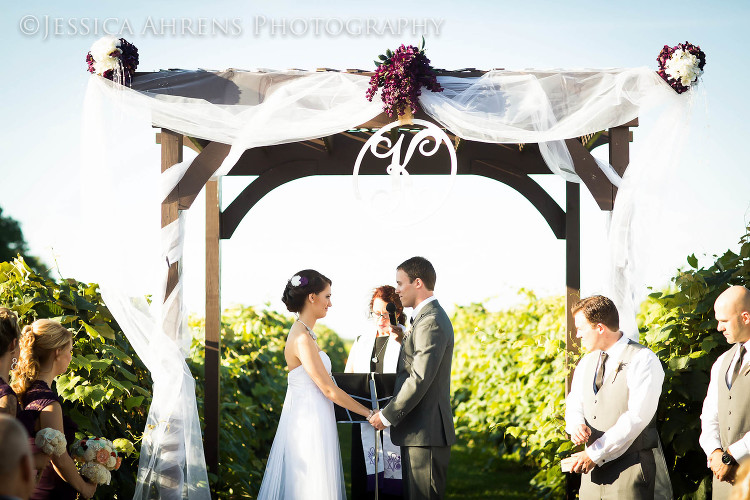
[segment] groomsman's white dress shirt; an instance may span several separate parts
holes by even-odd
[[[628,402],[628,410],[620,416],[616,423],[591,445],[585,448],[589,458],[598,465],[608,463],[622,455],[647,426],[655,414],[661,392],[664,374],[660,361],[650,349],[641,349],[633,358],[627,370]],[[571,435],[580,424],[585,424],[583,409],[583,392],[586,388],[584,384],[593,384],[593,372],[585,373],[581,368],[587,365],[582,358],[576,369],[566,403],[566,431]],[[624,335],[606,351],[608,355],[605,366],[604,384],[611,383],[613,377],[617,376],[617,370],[623,350],[628,342],[628,338]],[[601,351],[597,350],[586,355],[599,357]]]
[[[711,368],[710,381],[701,414],[702,428],[699,444],[708,458],[715,449],[721,449],[720,434],[718,416],[718,384],[722,377],[719,372],[722,364],[729,352],[729,350],[720,356]],[[738,462],[750,454],[750,431],[738,441],[729,446],[728,450]],[[723,378],[727,386],[731,388],[731,379],[734,369],[739,357],[739,348]],[[750,362],[750,355],[745,354],[740,372],[745,370]],[[750,340],[743,344],[746,350],[750,347]]]

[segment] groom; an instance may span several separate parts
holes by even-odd
[[[446,485],[446,475],[450,457],[450,446],[456,441],[450,399],[450,378],[454,339],[453,328],[447,315],[433,295],[436,278],[436,273],[431,263],[422,257],[412,257],[398,266],[396,277],[397,285],[396,290],[404,307],[412,307],[411,328],[404,336],[397,367],[397,376],[393,398],[388,405],[369,419],[370,423],[379,430],[392,425],[391,435],[393,443],[401,446],[405,496],[408,500],[439,499],[444,497]],[[400,336],[400,330],[397,326],[393,332]]]

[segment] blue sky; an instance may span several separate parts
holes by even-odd
[[[412,2],[408,3],[300,2],[240,2],[118,3],[79,1],[4,4],[0,39],[4,52],[0,82],[4,113],[0,136],[4,157],[0,170],[6,182],[0,207],[21,222],[32,251],[51,264],[56,257],[63,275],[95,282],[75,248],[97,234],[79,213],[80,183],[78,172],[81,107],[88,78],[84,57],[105,22],[139,48],[141,72],[163,68],[354,68],[371,69],[375,56],[402,43],[416,43],[419,37],[406,30],[399,34],[292,34],[291,22],[350,22],[353,27],[371,22],[381,30],[385,21],[440,23],[440,31],[427,33],[428,54],[434,66],[451,69],[474,67],[481,69],[655,67],[660,47],[688,40],[701,46],[707,54],[706,72],[695,104],[694,133],[673,184],[664,193],[665,211],[654,219],[654,250],[650,283],[661,287],[689,253],[709,255],[735,247],[750,215],[750,181],[744,147],[750,105],[744,90],[748,79],[744,37],[750,13],[748,2],[615,3],[565,2]],[[350,178],[316,178],[293,182],[272,192],[251,211],[231,240],[223,243],[222,303],[261,304],[268,301],[278,310],[284,281],[299,268],[314,267],[334,279],[334,306],[325,322],[348,338],[363,332],[369,289],[394,280],[394,266],[413,254],[425,255],[435,263],[438,273],[437,296],[450,306],[488,299],[494,308],[513,303],[517,288],[532,288],[545,295],[564,292],[564,243],[556,240],[542,219],[522,197],[503,185],[485,179],[459,178],[448,201],[424,223],[428,229],[405,226],[396,245],[382,230],[381,225],[353,211]],[[583,191],[583,290],[588,294],[602,288],[605,217]],[[201,198],[189,226],[185,263],[186,299],[190,309],[200,313],[203,289]],[[195,33],[200,19],[233,23],[233,34]],[[301,224],[299,211],[289,200],[314,200],[314,220]],[[561,180],[547,176],[539,181],[563,205],[565,189]],[[223,198],[227,205],[247,180],[224,181]],[[650,125],[642,117],[633,148]],[[194,32],[171,32],[189,21]],[[416,231],[424,236],[415,239],[408,235]]]

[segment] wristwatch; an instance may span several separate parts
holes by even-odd
[[[722,463],[726,465],[733,465],[737,463],[733,456],[726,451],[723,451],[722,456]]]

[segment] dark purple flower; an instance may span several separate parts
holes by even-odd
[[[384,111],[391,117],[402,115],[408,107],[412,112],[416,112],[418,98],[421,94],[421,87],[426,87],[433,92],[439,92],[443,90],[438,81],[423,50],[413,46],[406,46],[402,44],[394,53],[387,52],[389,57],[381,56],[383,62],[379,64],[374,75],[370,78],[370,86],[366,93],[366,98],[371,102],[379,87],[382,88],[381,97],[384,104]]]

